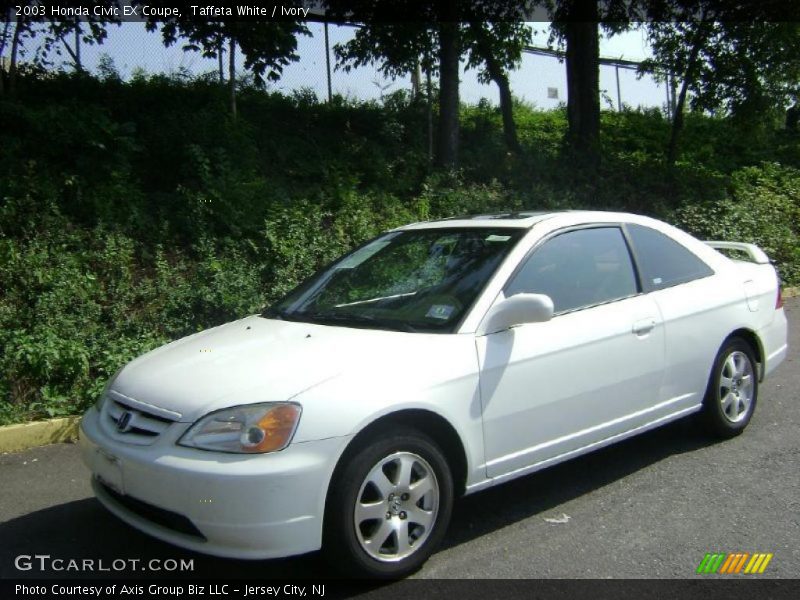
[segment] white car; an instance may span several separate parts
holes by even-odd
[[[750,244],[700,241],[663,222],[632,214],[570,211],[487,215],[414,224],[380,235],[321,271],[267,311],[178,340],[134,360],[113,377],[99,401],[82,419],[81,447],[98,499],[113,513],[136,528],[174,544],[212,555],[257,559],[301,554],[321,548],[352,573],[381,577],[399,577],[421,566],[445,535],[454,498],[500,484],[697,412],[715,435],[734,436],[747,427],[756,406],[759,383],[787,356],[787,326],[776,272],[763,252]],[[747,260],[732,260],[717,249],[736,251]]]

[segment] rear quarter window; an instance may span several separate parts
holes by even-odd
[[[641,279],[643,290],[647,292],[674,286],[713,275],[714,271],[703,261],[686,247],[660,232],[645,226],[629,224],[626,227],[634,248]]]

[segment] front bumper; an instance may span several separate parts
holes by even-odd
[[[80,446],[82,459],[92,472],[94,489],[98,498],[110,511],[129,524],[157,538],[195,551],[225,557],[259,559],[296,555],[320,549],[325,497],[334,466],[350,438],[344,437],[294,444],[279,452],[259,455],[226,454],[181,447],[173,443],[189,424],[175,423],[176,431],[150,446],[127,444],[111,438],[102,428],[97,410],[91,408],[81,422]]]

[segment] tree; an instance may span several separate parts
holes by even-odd
[[[441,167],[454,168],[458,166],[458,151],[460,127],[459,118],[459,70],[461,51],[460,26],[450,9],[442,17],[446,19],[439,24],[439,64],[440,86],[438,162]],[[453,2],[446,2],[448,9],[452,7]]]
[[[484,83],[493,81],[498,88],[504,135],[507,147],[513,153],[521,152],[513,115],[513,102],[508,73],[519,66],[524,48],[531,43],[532,29],[524,23],[527,9],[535,5],[538,1],[516,0],[494,0],[490,2],[474,0],[466,5],[465,14],[467,21],[463,35],[465,49],[467,53],[467,67],[478,67],[478,80]]]
[[[446,168],[456,167],[458,163],[459,111],[459,68],[461,57],[467,52],[467,66],[478,68],[481,81],[493,81],[498,85],[506,139],[513,152],[518,149],[507,70],[519,63],[522,50],[530,39],[530,29],[518,22],[524,3],[516,0],[501,0],[491,3],[473,2],[465,10],[454,1],[420,5],[409,0],[375,0],[347,1],[327,0],[328,18],[354,20],[364,24],[351,41],[335,48],[340,68],[348,69],[368,64],[376,64],[383,74],[391,77],[414,73],[420,64],[428,74],[438,73],[440,86],[436,164]],[[415,14],[419,21],[408,22],[408,14]]]
[[[438,73],[440,89],[439,97],[438,134],[435,156],[436,164],[450,169],[457,165],[459,129],[458,112],[459,108],[458,81],[460,51],[460,28],[457,23],[458,13],[452,13],[455,3],[448,1],[440,5],[426,4],[420,5],[410,0],[398,0],[394,2],[387,0],[326,0],[327,19],[355,21],[363,24],[350,42],[334,46],[338,67],[348,72],[353,68],[376,63],[380,72],[386,77],[395,77],[414,72],[419,64],[428,74]],[[419,21],[407,21],[408,13],[418,15]]]
[[[111,23],[119,23],[119,19],[107,16],[97,16],[92,8],[96,6],[108,9],[118,6],[118,1],[91,0],[83,1],[65,0],[60,6],[67,8],[80,6],[88,9],[89,16],[58,21],[49,20],[44,6],[34,0],[25,2],[3,3],[3,12],[6,18],[0,43],[0,56],[9,45],[8,71],[0,67],[0,94],[7,93],[14,94],[20,58],[26,57],[26,40],[38,39],[37,51],[31,58],[31,62],[39,67],[51,64],[50,58],[53,54],[61,55],[63,49],[68,52],[76,66],[76,70],[80,70],[79,45],[83,43],[88,44],[101,44],[107,36],[107,25]],[[15,6],[42,10],[21,10],[21,16],[17,17],[12,27],[12,17],[16,12]],[[74,50],[66,43],[65,38],[70,34],[74,35]],[[110,9],[100,13],[104,15],[113,14]]]
[[[112,24],[120,25],[119,18],[105,18],[101,19],[94,17],[90,19],[66,19],[62,21],[55,21],[48,23],[47,31],[43,39],[42,47],[45,55],[50,55],[51,51],[58,55],[62,55],[62,49],[66,51],[72,60],[77,72],[83,69],[81,61],[80,50],[82,44],[102,44],[107,36],[107,25]],[[109,6],[117,4],[117,2],[94,2],[95,5],[105,5]],[[68,36],[73,38],[72,47],[67,40]]]
[[[662,51],[666,51],[667,46],[679,40],[685,46],[681,49],[680,56],[673,52],[672,60],[669,69],[671,73],[677,72],[681,74],[681,86],[675,102],[672,116],[672,125],[666,155],[667,165],[673,165],[677,157],[678,145],[678,138],[684,122],[684,113],[690,81],[694,81],[699,70],[701,56],[701,52],[711,34],[713,25],[703,15],[699,22],[659,23],[650,28],[650,39],[654,46],[658,45]],[[649,63],[642,68],[653,68]],[[656,39],[660,40],[654,43]]]
[[[7,72],[3,64],[0,77],[3,81],[3,85],[0,89],[3,93],[7,92],[12,95],[15,93],[18,61],[23,39],[35,37],[36,33],[33,27],[33,21],[23,16],[17,18],[12,32],[10,32],[8,27],[4,29],[3,46],[10,44],[8,67]],[[13,9],[10,5],[8,9],[9,24],[11,20],[10,14]]]
[[[720,0],[704,0],[686,3],[673,9],[670,21],[657,20],[648,24],[647,29],[653,55],[642,67],[653,71],[663,80],[670,72],[682,80],[672,118],[672,126],[666,153],[666,162],[672,166],[678,158],[680,134],[684,123],[684,113],[688,104],[692,109],[721,112],[745,122],[757,122],[773,110],[782,108],[800,90],[800,23],[760,20],[753,14],[746,21],[736,8]]]
[[[309,35],[307,27],[301,21],[240,21],[233,18],[227,20],[205,21],[182,17],[159,22],[156,18],[148,19],[147,29],[154,32],[160,24],[163,42],[168,47],[180,39],[184,40],[183,51],[199,51],[205,57],[218,59],[220,64],[220,79],[222,80],[221,67],[222,61],[221,56],[226,40],[228,45],[230,106],[232,115],[236,117],[236,49],[244,56],[244,68],[253,74],[255,83],[260,86],[267,81],[277,81],[280,77],[284,67],[299,59],[297,53],[297,35]],[[139,0],[133,3],[143,3]]]
[[[493,81],[498,87],[500,108],[502,117],[504,134],[507,147],[513,153],[519,153],[521,148],[518,140],[516,127],[513,116],[513,101],[508,74],[509,70],[518,66],[521,59],[522,51],[531,40],[531,29],[521,21],[506,20],[493,23],[473,18],[465,29],[465,43],[469,49],[467,66],[480,68],[478,79],[483,83]]]
[[[599,47],[600,27],[613,34],[628,29],[632,20],[636,17],[639,3],[635,0],[558,0],[549,7],[554,20],[552,37],[560,38],[566,46],[565,56],[567,80],[568,148],[583,166],[593,168],[600,164],[599,136],[600,132]]]
[[[600,18],[597,0],[562,0],[555,5],[553,13],[554,21],[553,35],[562,39],[566,47],[565,56],[567,84],[567,104],[568,130],[566,139],[569,149],[586,166],[596,166],[599,162],[600,103],[599,98],[599,34]]]

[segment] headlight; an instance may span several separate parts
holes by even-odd
[[[298,404],[287,402],[270,402],[230,408],[211,413],[198,420],[178,441],[179,445],[209,450],[238,453],[263,453],[281,450],[289,444],[297,427],[301,413],[301,408]]]
[[[97,400],[95,404],[95,408],[99,413],[101,411],[109,390],[110,390],[114,383],[116,379],[124,367],[122,367],[117,370],[107,382],[101,394]]]

